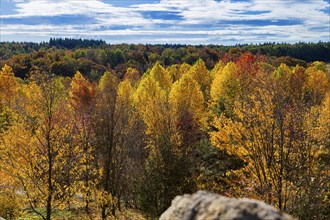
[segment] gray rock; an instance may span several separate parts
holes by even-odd
[[[263,202],[244,198],[242,199],[229,198],[212,193],[202,191],[198,191],[197,193],[190,195],[189,193],[182,196],[178,196],[172,201],[172,205],[161,215],[160,220],[242,220],[293,220],[296,219],[287,214],[283,213],[269,205]]]

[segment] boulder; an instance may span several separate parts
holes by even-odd
[[[171,206],[161,215],[160,220],[225,220],[293,220],[296,219],[287,214],[283,213],[271,206],[261,201],[254,200],[243,198],[244,199],[229,198],[204,191],[199,191],[194,194],[186,194],[182,196],[177,196],[172,202]]]

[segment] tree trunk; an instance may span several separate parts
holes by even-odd
[[[89,203],[88,199],[86,200],[85,209],[86,213],[89,214]]]
[[[105,220],[106,218],[106,205],[102,205],[102,220]]]
[[[48,132],[46,137],[47,143],[47,147],[48,165],[48,193],[47,202],[46,213],[47,211],[46,218],[47,220],[51,220],[52,202],[53,191],[52,182],[52,159],[51,144],[50,140],[51,124],[52,119],[51,112],[50,113],[48,117]]]
[[[47,208],[47,213],[46,218],[47,220],[51,220],[51,209],[52,211],[51,202],[51,197],[49,194],[47,201],[47,206],[46,210]]]

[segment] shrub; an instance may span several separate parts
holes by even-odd
[[[0,192],[0,216],[6,219],[15,219],[19,216],[20,212],[20,209],[18,199],[16,194],[12,192]]]

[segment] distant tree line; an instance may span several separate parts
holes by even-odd
[[[263,57],[264,60],[277,68],[282,62],[289,66],[294,66],[299,65],[303,67],[307,67],[309,63],[317,60],[325,62],[330,62],[330,42],[286,44],[282,44],[268,43],[260,45],[237,45],[233,46],[211,45],[200,45],[194,46],[188,45],[168,44],[162,45],[124,44],[110,45],[101,40],[93,40],[61,38],[51,38],[49,43],[44,42],[40,43],[26,43],[4,42],[0,43],[0,68],[6,64],[11,66],[16,76],[24,79],[28,77],[35,71],[62,76],[68,76],[72,77],[76,71],[80,71],[82,75],[92,80],[98,80],[105,71],[114,70],[117,76],[122,77],[126,74],[128,68],[132,68],[136,69],[140,75],[150,70],[157,62],[166,67],[176,64],[181,64],[186,63],[190,65],[194,64],[198,59],[202,59],[206,66],[210,71],[220,59],[225,62],[231,61],[236,62],[241,55],[249,50],[254,56]]]
[[[192,47],[199,51],[204,49],[205,47],[210,48],[220,54],[228,52],[232,49],[237,49],[244,52],[249,51],[254,54],[260,53],[264,55],[279,57],[284,56],[288,56],[306,61],[306,62],[321,61],[326,62],[330,60],[329,50],[330,48],[330,42],[307,43],[301,42],[295,44],[268,42],[270,43],[258,44],[237,44],[232,46],[216,45],[198,45],[174,44],[164,44],[146,45],[149,52],[156,50],[161,52],[166,49],[178,50],[179,49],[191,50]],[[128,46],[133,47],[137,45],[119,44],[108,44],[103,40],[64,38],[50,38],[49,42],[34,43],[30,42],[0,42],[0,59],[7,59],[14,55],[25,53],[29,53],[33,51],[37,51],[41,49],[49,49],[53,47],[65,49],[90,48],[91,47],[95,48],[99,47],[112,49],[117,48],[122,49]]]
[[[61,48],[62,47],[68,49],[80,48],[95,47],[101,46],[106,44],[106,42],[102,40],[84,39],[78,38],[80,39],[64,38],[50,38],[49,45],[49,47],[57,47]]]

